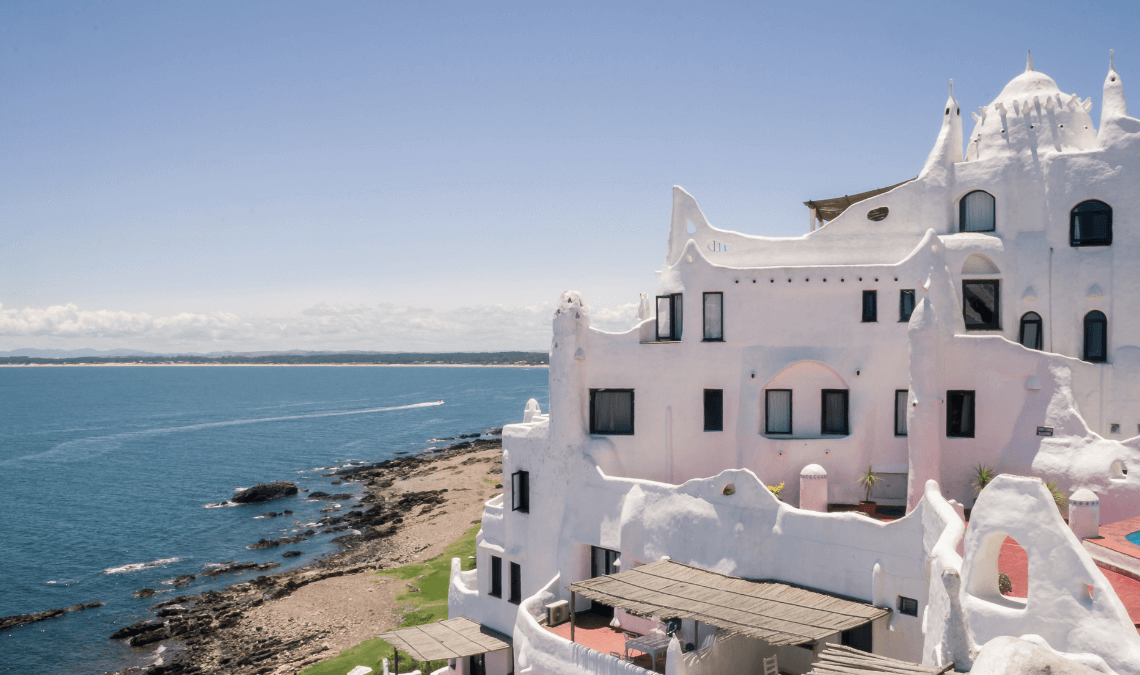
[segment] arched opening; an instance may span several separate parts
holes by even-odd
[[[1026,552],[1015,539],[1007,536],[1002,543],[998,561],[999,579],[999,590],[1007,597],[1025,599],[1028,595],[1028,558]],[[1004,592],[1001,587],[1003,583],[1000,577],[1003,573],[1010,582],[1009,590]]]
[[[1087,200],[1073,207],[1070,216],[1070,243],[1072,247],[1087,246],[1106,246],[1112,244],[1112,208],[1107,204],[1098,200]]]
[[[1097,309],[1087,313],[1084,319],[1084,351],[1083,360],[1096,363],[1102,363],[1107,361],[1107,317]]]
[[[995,230],[995,198],[987,192],[981,190],[977,190],[964,195],[960,201],[960,215],[959,232],[983,232]]]
[[[1040,316],[1036,313],[1031,311],[1023,315],[1021,319],[1019,333],[1019,343],[1028,348],[1038,350],[1042,350],[1043,346],[1042,333],[1043,322]]]
[[[802,361],[787,366],[767,382],[761,402],[762,410],[761,433],[771,438],[810,438],[825,435],[847,435],[850,431],[848,420],[848,384],[832,368],[815,361]]]
[[[999,268],[991,259],[984,255],[979,253],[973,253],[964,262],[961,270],[962,274],[1000,274]]]
[[[1122,460],[1116,460],[1112,462],[1110,469],[1110,475],[1113,480],[1127,480],[1127,468],[1126,463]]]

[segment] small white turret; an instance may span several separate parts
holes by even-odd
[[[553,334],[549,374],[550,396],[550,413],[553,437],[564,439],[571,444],[582,442],[588,435],[588,404],[584,371],[589,350],[588,337],[590,322],[590,310],[577,291],[567,291],[560,297],[553,321]]]
[[[828,502],[828,483],[826,470],[818,464],[809,464],[802,469],[800,475],[800,508],[804,510],[823,512],[827,512]]]
[[[1069,508],[1069,525],[1077,539],[1099,536],[1099,497],[1090,490],[1082,488],[1077,490],[1070,496],[1068,504]]]
[[[920,174],[920,178],[925,177],[934,178],[929,174],[936,173],[943,178],[942,183],[953,173],[950,168],[953,164],[962,160],[962,128],[960,107],[954,96],[953,89],[953,80],[950,81],[948,98],[944,109],[942,126],[935,144]]]
[[[1115,70],[1113,50],[1110,50],[1110,67],[1104,83],[1102,101],[1102,108],[1097,139],[1101,147],[1108,147],[1113,145],[1119,140],[1130,133],[1121,127],[1120,122],[1128,117],[1127,105],[1122,80]]]

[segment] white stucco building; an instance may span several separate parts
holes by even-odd
[[[449,611],[513,637],[513,656],[487,672],[644,673],[629,662],[558,637],[540,625],[546,603],[572,599],[578,612],[590,607],[588,580],[633,570],[663,558],[732,577],[773,580],[889,610],[860,628],[784,646],[714,628],[718,623],[685,619],[668,653],[666,673],[761,672],[763,658],[776,655],[781,672],[808,673],[827,643],[846,642],[903,661],[967,670],[990,640],[1011,635],[1102,672],[1140,673],[1140,639],[1119,599],[1054,506],[1043,480],[1054,481],[1067,494],[1082,488],[1107,521],[1140,515],[1140,436],[1140,122],[1128,116],[1122,82],[1112,66],[1104,83],[1099,125],[1091,118],[1092,100],[1065,93],[1030,63],[993,101],[973,111],[974,129],[964,138],[962,111],[951,90],[933,149],[913,181],[852,198],[809,203],[810,231],[798,238],[758,237],[715,228],[686,191],[674,188],[673,211],[655,299],[643,298],[639,324],[620,334],[591,329],[589,307],[575,291],[563,294],[554,321],[548,415],[528,404],[523,422],[504,428],[504,494],[485,505],[476,572],[453,571]],[[997,554],[1005,535],[1014,536],[1030,557],[1027,600],[1008,599],[997,591]],[[856,478],[870,467],[884,479],[872,497],[908,515],[892,523],[827,511],[827,503],[855,503],[864,497]],[[624,629],[645,634],[662,624],[615,606],[614,618]],[[976,499],[970,483],[978,463],[1003,474]],[[783,482],[780,502],[764,487]],[[961,506],[974,507],[967,534]]]

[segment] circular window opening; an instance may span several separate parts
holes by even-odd
[[[870,210],[867,214],[868,219],[876,222],[884,220],[889,215],[889,208],[884,206],[885,207],[880,207]]]
[[[1115,480],[1127,480],[1127,466],[1123,460],[1117,460],[1112,463],[1110,470],[1111,478]]]

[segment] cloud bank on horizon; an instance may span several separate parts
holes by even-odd
[[[501,305],[462,307],[444,311],[385,303],[374,305],[343,305],[320,303],[295,316],[271,318],[245,318],[229,312],[183,313],[156,317],[144,312],[81,308],[74,304],[35,308],[6,308],[0,303],[0,348],[132,348],[160,352],[191,352],[300,349],[323,350],[440,351],[546,350],[551,338],[552,303],[512,307]],[[636,323],[637,302],[592,310],[592,325],[604,331],[626,331]]]

